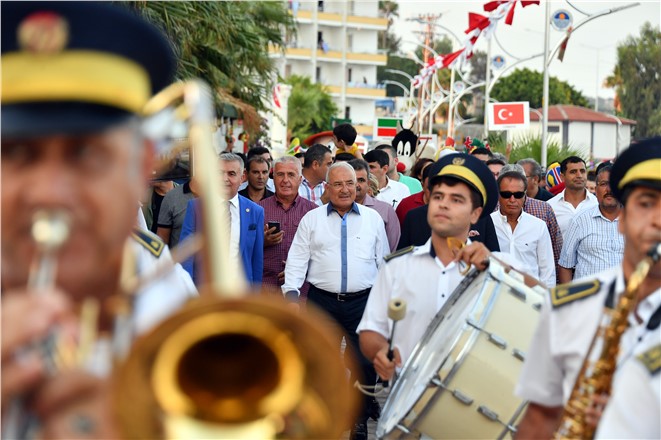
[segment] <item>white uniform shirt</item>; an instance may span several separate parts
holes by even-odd
[[[287,257],[285,271],[285,282],[281,289],[283,293],[299,290],[305,280],[320,289],[336,293],[342,293],[342,275],[343,271],[341,230],[343,220],[329,203],[305,213],[300,222]],[[390,251],[383,221],[378,212],[370,208],[354,203],[354,208],[346,214],[346,253],[347,259],[345,267],[347,277],[345,293],[357,292],[372,287],[378,271],[379,266],[383,264],[383,259]]]
[[[545,222],[523,211],[513,232],[507,221],[507,217],[501,214],[499,210],[491,213],[501,252],[511,254],[524,265],[523,271],[538,279],[548,287],[553,287],[556,283],[556,274],[552,244],[549,232]]]
[[[182,268],[180,264],[176,264],[173,269],[146,285],[136,293],[130,333],[134,336],[139,336],[149,331],[178,310],[191,298],[197,296],[197,291],[189,274]],[[162,253],[157,257],[135,240],[131,239],[131,244],[135,252],[137,274],[144,276],[156,269],[156,265],[167,265],[171,260],[170,252],[167,246],[163,248]],[[91,354],[85,364],[87,370],[99,376],[105,376],[110,373],[112,354],[112,348],[108,339],[101,339],[95,345]]]
[[[580,202],[576,208],[569,202],[565,201],[564,196],[566,190],[564,190],[546,202],[553,208],[563,238],[566,236],[568,228],[570,225],[572,219],[576,213],[583,209],[598,205],[597,199],[593,194],[586,190],[586,198]]]
[[[376,199],[387,203],[391,205],[395,209],[396,209],[401,200],[411,195],[408,187],[404,184],[400,182],[395,181],[386,177],[387,181],[387,185],[383,188],[381,188],[379,193],[376,197]]]
[[[381,268],[369,296],[362,319],[357,328],[357,333],[368,330],[374,331],[389,339],[393,323],[388,317],[388,305],[391,300],[397,298],[405,300],[407,305],[405,318],[398,321],[394,336],[394,346],[399,349],[403,364],[407,360],[437,313],[463,279],[462,268],[459,264],[452,262],[446,266],[432,253],[431,238],[423,245],[415,248],[412,252],[392,259]]]
[[[611,287],[616,295],[615,303],[625,287],[621,267],[615,267],[578,282],[597,280],[600,282],[599,291],[595,294],[552,309],[548,296],[543,306],[538,325],[525,360],[516,390],[516,394],[524,399],[548,407],[563,406],[568,399],[595,333],[600,324],[606,298]],[[629,323],[630,327],[623,336],[620,345],[620,360],[627,360],[635,348],[637,337],[644,333],[644,324],[637,323],[632,313]],[[637,310],[639,317],[651,316],[653,305],[661,294],[661,288],[640,303]],[[592,352],[593,360],[599,355],[601,347],[597,346]]]
[[[610,398],[599,424],[595,438],[622,439],[661,439],[661,357],[661,327],[649,325],[652,316],[661,308],[661,287],[649,296],[638,306],[637,313],[643,323],[630,328],[623,336],[634,346],[630,353],[622,353],[622,361],[615,374]]]

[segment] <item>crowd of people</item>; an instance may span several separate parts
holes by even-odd
[[[480,144],[463,152],[442,149],[436,160],[422,159],[406,174],[398,169],[397,146],[382,142],[362,154],[353,147],[357,131],[348,123],[333,128],[332,146],[314,142],[303,155],[273,158],[268,148],[254,147],[244,156],[226,151],[218,156],[218,185],[223,189],[230,257],[240,262],[240,275],[257,291],[284,299],[296,313],[304,314],[309,303],[323,310],[343,329],[347,348],[360,357],[351,378],[366,384],[393,379],[432,320],[462,280],[467,266],[484,271],[493,253],[550,288],[516,393],[531,402],[517,435],[521,438],[550,437],[556,426],[605,307],[613,308],[639,262],[661,241],[661,137],[635,142],[617,158],[590,171],[581,157],[556,158],[559,163],[547,172],[532,157],[513,163]],[[126,306],[117,302],[118,291],[165,261],[171,269],[132,294],[129,339],[148,331],[198,294],[206,270],[195,255],[176,265],[170,254],[200,230],[201,194],[195,179],[179,182],[152,180],[156,155],[153,144],[141,130],[141,111],[147,100],[172,81],[176,63],[170,44],[156,28],[117,5],[84,2],[58,3],[2,3],[2,413],[4,430],[16,404],[29,407],[40,419],[40,438],[118,438],[118,431],[108,410],[111,343],[105,339]],[[659,438],[661,266],[657,259],[638,290],[636,312],[629,316],[610,396],[596,396],[598,438]],[[79,331],[79,311],[89,310],[92,297],[99,313],[88,365],[52,372],[41,343]],[[367,439],[367,419],[379,419],[380,407],[374,397],[364,396],[350,435],[352,440]],[[406,298],[409,309],[390,344],[392,323],[386,307],[392,298]],[[34,267],[51,268],[50,277],[35,277]],[[3,431],[3,438],[24,438],[25,431]],[[594,195],[589,188],[590,174],[594,175]],[[58,352],[57,363],[64,364],[67,357]],[[51,235],[64,228],[64,237]]]

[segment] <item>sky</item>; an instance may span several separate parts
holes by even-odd
[[[614,98],[614,90],[600,86],[611,73],[617,61],[617,46],[630,35],[637,36],[643,23],[648,21],[658,28],[661,20],[661,0],[637,0],[641,5],[596,18],[577,29],[571,37],[562,63],[556,58],[550,63],[550,74],[570,83],[587,97],[593,97],[599,84],[598,94],[600,98]],[[464,32],[468,24],[468,12],[474,12],[489,15],[482,9],[487,0],[449,1],[445,0],[427,1],[398,0],[400,18],[395,18],[393,31],[402,38],[402,52],[414,50],[416,41],[421,41],[414,31],[422,31],[422,25],[406,19],[416,18],[421,14],[442,14],[437,23],[451,30],[462,42],[465,38]],[[544,16],[546,7],[543,0],[539,5],[532,5],[522,8],[520,2],[516,7],[513,23],[510,27],[502,20],[498,23],[496,34],[498,40],[502,45],[502,49],[492,40],[492,56],[503,55],[506,61],[506,67],[515,61],[507,52],[518,58],[525,58],[542,52],[544,48]],[[586,13],[591,14],[617,7],[637,3],[633,1],[592,1],[570,1],[572,5]],[[572,14],[574,27],[587,17],[564,1],[551,1],[551,13],[562,8]],[[535,70],[542,71],[542,57],[521,63],[504,74],[509,73],[520,66]],[[551,28],[550,45],[551,51],[565,34]],[[476,45],[476,50],[487,51],[487,43],[482,35]],[[438,33],[446,31],[438,27]]]

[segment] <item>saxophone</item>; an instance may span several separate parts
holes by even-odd
[[[621,296],[615,309],[606,308],[600,325],[591,343],[569,399],[565,405],[558,429],[554,435],[554,439],[593,439],[597,425],[587,424],[586,410],[591,407],[593,396],[610,395],[613,375],[616,368],[621,337],[627,328],[628,316],[637,303],[636,293],[653,265],[658,262],[661,254],[661,243],[656,243],[647,255],[636,267],[627,284],[625,291]],[[590,361],[592,352],[596,348],[598,341],[602,342],[600,356],[594,363]]]

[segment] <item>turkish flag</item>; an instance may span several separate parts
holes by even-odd
[[[524,103],[508,103],[504,104],[493,104],[493,121],[494,125],[525,124]]]

